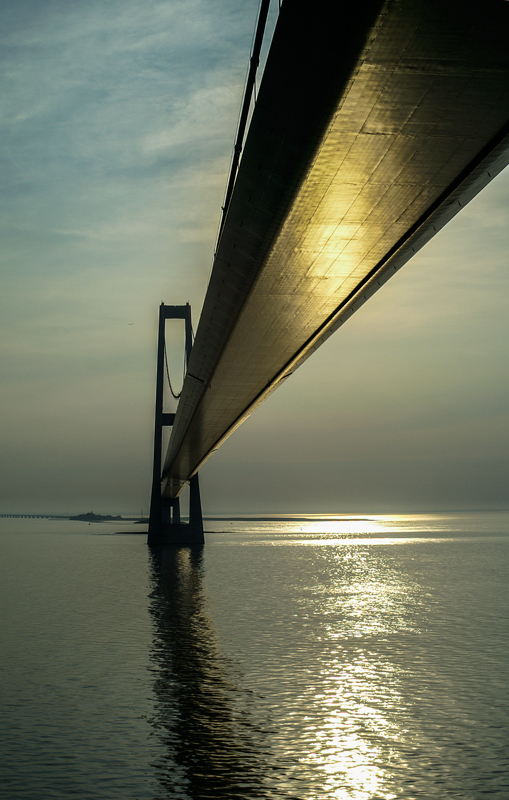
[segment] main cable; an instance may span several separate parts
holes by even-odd
[[[171,381],[170,376],[168,362],[166,345],[165,341],[164,348],[164,352],[166,371],[167,379],[169,388],[171,393],[174,398],[178,400],[182,393],[182,387],[178,394],[174,392]]]

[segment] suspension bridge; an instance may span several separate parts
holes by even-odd
[[[187,370],[176,414],[164,416],[162,405],[164,319],[180,313],[190,330],[190,307],[161,306],[160,316],[154,469],[149,543],[168,541],[191,543],[204,541],[197,473],[203,464],[249,415],[428,241],[509,163],[509,4],[504,0],[394,0],[283,2],[248,130],[245,134],[268,0],[262,0],[220,233],[213,268],[194,342],[187,335]],[[191,488],[190,519],[186,527],[179,520],[179,496],[188,482]],[[160,434],[165,424],[173,428],[163,463]]]

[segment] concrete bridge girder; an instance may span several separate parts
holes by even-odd
[[[392,0],[385,2],[314,3],[312,16],[307,3],[297,0],[282,6],[220,241],[163,469],[163,496],[174,499],[198,468],[271,392],[509,162],[509,49],[506,44],[509,4],[493,0],[464,4],[454,0]]]

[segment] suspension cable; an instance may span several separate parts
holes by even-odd
[[[166,370],[166,374],[169,388],[172,395],[175,399],[179,399],[182,392],[182,387],[178,394],[174,392],[171,381],[170,376],[168,362],[166,344],[165,342],[164,349],[164,353]]]

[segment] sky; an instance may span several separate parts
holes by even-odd
[[[158,304],[191,303],[195,328],[208,281],[256,17],[258,0],[86,0],[0,0],[1,137],[0,366],[0,513],[32,512],[148,513],[151,477]],[[503,172],[246,421],[200,471],[204,513],[400,513],[452,509],[509,508],[509,295],[508,244],[509,172]],[[171,322],[167,331],[171,373],[177,387],[181,384],[183,332],[180,322]],[[273,0],[268,39],[278,11]]]

